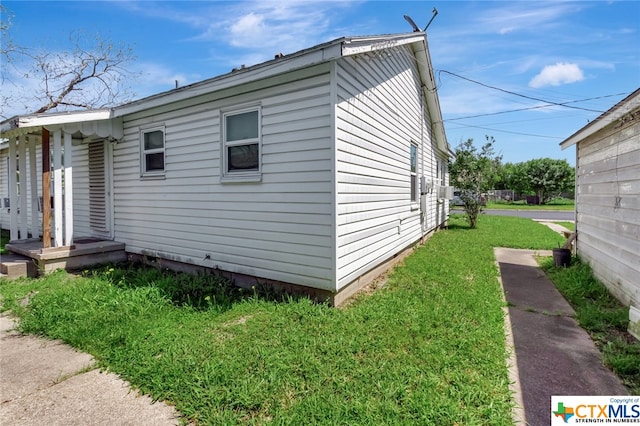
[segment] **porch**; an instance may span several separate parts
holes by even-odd
[[[0,188],[3,214],[1,226],[10,231],[10,243],[5,247],[11,254],[2,256],[0,274],[37,276],[58,269],[78,269],[101,263],[117,262],[127,259],[123,243],[114,242],[110,179],[112,145],[122,137],[122,121],[113,118],[111,109],[21,116],[0,123],[0,156],[2,160],[0,181],[9,183]]]
[[[6,249],[10,251],[10,255],[3,255],[0,264],[0,274],[13,278],[21,276],[35,277],[61,269],[72,270],[86,268],[98,264],[123,262],[127,260],[124,243],[93,238],[79,238],[70,246],[45,248],[41,240],[28,240],[14,241],[6,245]]]

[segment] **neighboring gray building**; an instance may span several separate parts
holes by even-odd
[[[609,110],[561,143],[563,149],[576,145],[576,210],[577,252],[579,257],[590,265],[594,273],[620,301],[630,306],[630,331],[640,340],[640,88]]]
[[[174,267],[185,265],[223,270],[241,282],[265,281],[306,287],[339,302],[368,281],[383,264],[398,257],[447,221],[448,215],[448,147],[424,32],[406,34],[342,38],[224,75],[110,109],[24,116],[2,122],[0,136],[9,140],[0,146],[0,196],[23,209],[2,209],[1,227],[12,229],[12,240],[22,240],[42,226],[38,199],[41,195],[42,129],[51,132],[54,199],[53,230],[54,246],[69,246],[81,236],[124,242],[128,253]]]

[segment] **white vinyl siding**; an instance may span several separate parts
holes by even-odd
[[[5,149],[0,150],[0,229],[10,230],[10,209],[4,206],[5,198],[9,198],[9,162],[8,164],[9,153],[8,144]],[[39,228],[34,232],[32,224],[32,218],[31,197],[30,192],[31,188],[30,159],[29,149],[26,148],[27,170],[20,175],[24,175],[22,186],[27,192],[28,232],[32,235],[36,235],[40,236],[42,232],[41,221],[42,223],[42,214],[40,206],[38,206],[38,218]],[[35,151],[36,173],[38,192],[38,196],[41,197],[42,165],[42,153],[40,141],[36,141]],[[21,207],[18,201],[17,208]]]
[[[589,263],[595,274],[623,303],[640,307],[640,265],[637,260],[640,249],[640,165],[640,122],[637,120],[620,128],[614,123],[584,140],[579,142],[577,148],[578,160],[576,193],[578,245],[578,255]]]
[[[434,194],[427,195],[424,219],[411,193],[410,151],[411,141],[417,142],[417,176],[425,175],[432,182],[435,178],[435,160],[430,133],[430,125],[426,108],[421,106],[421,85],[414,59],[407,46],[403,46],[380,55],[374,53],[341,59],[338,64],[336,122],[337,164],[337,288],[341,288],[359,276],[418,240],[428,231],[436,226]]]
[[[263,87],[237,96],[210,94],[176,105],[168,105],[124,117],[125,137],[114,149],[114,182],[115,240],[126,243],[127,251],[250,275],[331,290],[335,289],[332,278],[332,177],[331,103],[329,89],[329,63],[299,72],[294,72],[272,84],[269,80],[262,82]],[[223,113],[251,103],[261,105],[261,183],[221,184],[221,121]],[[139,180],[137,175],[139,156],[138,129],[156,122],[163,122],[165,129],[165,180]]]

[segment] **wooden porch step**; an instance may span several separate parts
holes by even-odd
[[[73,246],[42,248],[42,241],[14,241],[4,247],[14,256],[27,259],[27,276],[34,277],[52,272],[58,269],[75,270],[87,268],[100,264],[117,263],[126,261],[128,257],[123,243],[113,241],[94,239],[79,239]],[[11,260],[3,255],[0,263],[6,263]]]
[[[17,258],[12,256],[12,259],[3,259],[0,263],[0,273],[3,277],[12,278],[18,278],[22,277],[33,276],[33,272],[29,271],[32,269],[35,269],[31,259],[23,258]]]

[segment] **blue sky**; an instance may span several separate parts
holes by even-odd
[[[488,134],[496,138],[496,151],[503,155],[503,161],[518,162],[540,157],[563,158],[574,164],[575,150],[561,151],[558,144],[640,86],[640,1],[590,1],[586,2],[544,1],[324,1],[259,1],[236,2],[204,1],[197,2],[111,1],[58,2],[2,1],[13,14],[10,36],[17,45],[54,52],[69,49],[70,32],[99,33],[102,37],[131,45],[137,60],[131,67],[142,76],[132,84],[137,98],[172,89],[177,79],[181,86],[225,73],[242,64],[249,66],[270,59],[278,52],[290,53],[343,36],[397,33],[412,31],[402,15],[409,14],[422,28],[430,20],[434,6],[439,12],[427,31],[448,140],[452,147],[471,137],[480,145]],[[30,87],[14,76],[12,83],[25,90]],[[24,106],[16,107],[15,113],[24,112]]]

